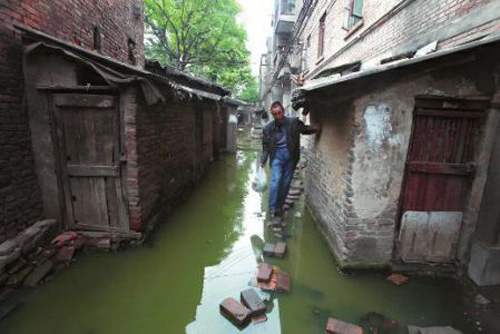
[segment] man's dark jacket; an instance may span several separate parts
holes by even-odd
[[[300,134],[313,134],[318,130],[314,127],[306,125],[296,117],[286,117],[282,120],[285,127],[287,146],[291,156],[294,166],[297,164],[300,158]],[[274,120],[266,125],[263,130],[263,136],[262,141],[263,149],[261,157],[261,164],[264,165],[269,157],[270,159],[270,165],[274,159],[276,150],[277,126]]]

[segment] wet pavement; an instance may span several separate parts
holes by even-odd
[[[70,268],[55,277],[53,281],[38,288],[20,290],[3,308],[17,305],[14,311],[0,323],[0,334],[46,334],[207,333],[282,333],[286,334],[323,333],[329,316],[355,323],[367,312],[375,311],[402,322],[415,325],[451,325],[468,333],[474,333],[465,322],[461,305],[460,288],[454,281],[449,280],[412,277],[406,285],[394,286],[380,274],[345,275],[338,271],[327,247],[306,210],[302,198],[288,214],[288,231],[290,235],[286,259],[265,259],[290,273],[292,278],[292,291],[289,295],[278,294],[268,295],[273,304],[266,323],[251,324],[242,331],[237,329],[219,313],[219,303],[227,297],[239,298],[240,292],[248,288],[249,281],[255,276],[257,265],[263,261],[262,250],[265,242],[276,242],[274,234],[265,227],[266,198],[251,190],[251,177],[257,153],[248,147],[234,156],[226,155],[216,162],[189,199],[159,228],[145,247],[106,254],[80,254]]]

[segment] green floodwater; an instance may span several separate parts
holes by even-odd
[[[451,280],[412,278],[408,285],[396,286],[386,281],[383,275],[370,274],[344,275],[337,270],[327,247],[301,201],[288,215],[289,231],[292,236],[288,241],[287,259],[270,261],[292,275],[292,292],[288,295],[274,295],[274,305],[266,323],[249,326],[240,332],[219,314],[218,304],[225,298],[231,296],[238,298],[240,291],[246,289],[262,259],[261,251],[264,240],[273,241],[273,234],[265,229],[265,199],[250,188],[251,178],[257,153],[247,149],[234,156],[224,156],[212,165],[211,169],[186,203],[179,207],[167,221],[154,232],[154,236],[145,247],[106,254],[79,254],[73,264],[52,281],[38,288],[21,290],[4,305],[4,309],[16,303],[18,307],[0,323],[0,334],[46,334],[209,333],[255,333],[290,334],[323,333],[329,315],[356,324],[363,313],[375,311],[402,322],[418,325],[452,325],[469,333],[462,315],[459,287]]]

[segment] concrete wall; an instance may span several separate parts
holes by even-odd
[[[500,154],[500,124],[496,130],[489,169],[478,219],[477,227],[472,245],[468,273],[469,277],[477,284],[481,286],[488,285],[496,285],[500,284],[500,208],[498,204],[500,201],[500,195],[498,191],[500,184]],[[500,109],[497,107],[495,111],[497,124],[500,117]]]
[[[397,206],[400,195],[408,146],[411,134],[412,116],[416,95],[438,95],[448,97],[484,96],[485,92],[477,89],[477,83],[462,74],[474,71],[486,75],[490,69],[481,67],[477,64],[422,74],[422,69],[415,69],[412,75],[404,74],[391,74],[360,83],[344,91],[329,90],[309,96],[311,103],[311,116],[322,124],[323,130],[319,138],[309,144],[306,196],[308,204],[316,220],[322,228],[341,267],[359,267],[389,265],[392,261],[397,214]],[[489,160],[489,147],[482,142],[475,149],[477,168],[465,209],[461,238],[457,256],[463,262],[470,244],[471,226],[475,226]],[[486,121],[481,130],[483,140],[489,130]],[[338,102],[327,96],[342,98],[347,94],[352,94],[342,102]]]
[[[138,65],[143,65],[143,18],[132,15],[132,6],[137,6],[142,11],[142,0],[124,1],[47,1],[9,0],[0,2],[0,242],[14,235],[44,215],[41,192],[37,183],[26,103],[23,98],[24,86],[22,75],[22,54],[21,35],[14,29],[13,24],[22,24],[89,49],[93,49],[93,36],[94,26],[99,26],[101,33],[101,53],[124,62],[129,62],[127,38],[135,40]]]

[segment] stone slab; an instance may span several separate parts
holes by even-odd
[[[273,269],[271,265],[267,263],[263,263],[259,268],[257,276],[257,281],[263,283],[269,283],[270,280],[273,272]]]
[[[430,262],[439,263],[450,263],[455,260],[456,252],[456,247],[459,237],[460,229],[462,225],[463,212],[417,211],[406,211],[402,218],[400,235],[399,239],[401,246],[401,257],[404,262],[409,263],[426,263]]]
[[[286,293],[290,293],[291,291],[291,278],[289,274],[283,272],[279,272],[277,276],[276,287],[275,291],[278,292]]]
[[[260,314],[265,313],[266,309],[266,307],[264,303],[260,297],[256,292],[254,289],[250,288],[241,292],[240,298],[243,305],[249,309],[252,317],[256,316]]]
[[[468,270],[468,275],[477,285],[481,286],[500,285],[500,246],[493,246],[485,244],[477,240],[474,240],[472,245],[469,265]]]
[[[329,318],[327,324],[326,330],[325,333],[328,334],[363,334],[363,329],[359,326],[353,324],[347,323],[337,319],[333,318]]]
[[[266,256],[274,256],[274,253],[276,245],[271,243],[266,243],[264,246],[263,250],[263,254]]]
[[[19,258],[21,254],[21,248],[15,248],[15,250],[11,253],[8,255],[4,256],[0,256],[0,273],[2,273],[4,271],[5,267]]]
[[[46,261],[41,265],[35,268],[27,277],[24,282],[24,285],[30,287],[36,287],[39,283],[42,280],[47,276],[52,269],[54,265],[55,264],[51,261]]]
[[[15,240],[11,239],[0,244],[0,256],[5,256],[10,254],[15,251],[15,250],[18,246],[18,244]]]
[[[286,253],[287,248],[287,244],[284,242],[278,242],[274,250],[274,256],[278,258],[284,258]]]
[[[10,286],[15,287],[23,283],[24,279],[30,274],[33,268],[30,266],[28,266],[16,274],[9,277],[8,281],[7,281],[6,285]]]
[[[242,327],[247,326],[251,319],[250,312],[248,309],[235,299],[230,297],[222,301],[220,305],[220,312],[230,321],[238,327]]]
[[[21,258],[18,259],[18,260],[12,263],[7,266],[7,272],[9,275],[13,275],[17,273],[23,269],[27,266],[27,263],[25,259]]]
[[[44,219],[46,220],[42,220],[35,223],[34,226],[39,227],[37,228],[47,229],[51,228],[56,225],[57,222],[56,219]]]

